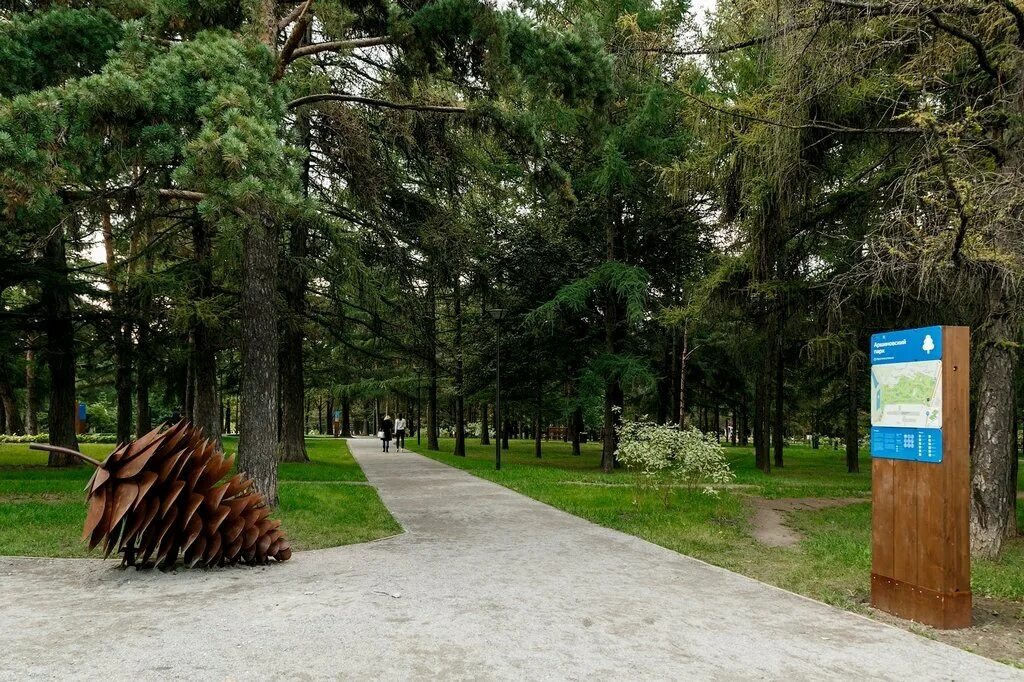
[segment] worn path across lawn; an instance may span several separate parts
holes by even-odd
[[[353,440],[350,449],[407,533],[375,543],[296,554],[287,564],[260,569],[182,571],[174,575],[122,571],[95,560],[0,559],[0,678],[266,679],[338,677],[348,679],[822,679],[1021,679],[1020,672],[950,647],[776,589],[560,512],[499,486],[412,453],[378,454],[376,441]]]

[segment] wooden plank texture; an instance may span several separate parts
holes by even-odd
[[[876,574],[892,578],[894,574],[895,533],[894,528],[894,492],[893,459],[872,459],[872,522],[873,526],[872,539],[872,571]]]
[[[969,383],[970,333],[967,327],[943,327],[942,360],[943,407],[943,455],[941,463],[877,459],[872,464],[872,605],[882,610],[940,628],[970,627],[971,621],[969,518]]]

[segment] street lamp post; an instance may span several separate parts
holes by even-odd
[[[501,470],[501,430],[502,420],[500,400],[501,383],[500,380],[500,362],[501,322],[505,317],[507,313],[507,309],[497,308],[488,310],[495,321],[496,325],[496,376],[495,409],[495,428],[496,432],[495,445],[495,464],[496,470]]]

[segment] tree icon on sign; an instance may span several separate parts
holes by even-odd
[[[935,348],[935,344],[930,334],[927,334],[924,339],[922,348],[928,355]]]

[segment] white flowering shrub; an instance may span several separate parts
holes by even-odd
[[[706,434],[694,428],[682,429],[674,425],[661,425],[642,419],[623,421],[618,428],[619,444],[616,454],[622,465],[636,474],[635,483],[638,490],[653,489],[661,493],[663,501],[667,504],[672,486],[682,484],[691,491],[700,488],[705,494],[716,495],[718,490],[711,486],[729,483],[734,480],[734,475],[725,457],[723,449],[713,434]]]

